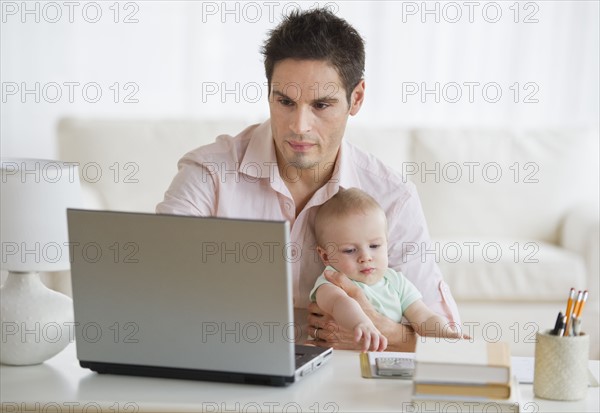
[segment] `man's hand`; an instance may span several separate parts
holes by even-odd
[[[309,304],[308,309],[309,314],[308,316],[307,335],[313,337],[315,341],[310,341],[306,344],[312,344],[324,347],[332,347],[336,349],[355,350],[360,350],[360,346],[354,339],[355,336],[354,331],[345,329],[338,325],[330,315],[324,313],[315,302]]]
[[[365,313],[373,322],[376,328],[387,338],[389,351],[414,351],[416,343],[416,337],[413,330],[409,327],[398,323],[378,313],[371,304],[360,287],[356,286],[344,273],[329,271],[324,272],[326,279],[341,288],[352,298],[357,301]],[[308,334],[316,339],[312,344],[324,347],[332,347],[336,349],[361,350],[361,344],[357,343],[355,331],[345,329],[338,325],[332,317],[324,313],[315,302],[308,305]]]
[[[368,308],[373,312],[377,313],[365,295],[362,289],[355,284],[344,274],[340,272],[336,271],[326,270],[324,273],[325,278],[330,282],[335,285],[339,287],[346,292],[346,294],[357,301],[363,310]]]

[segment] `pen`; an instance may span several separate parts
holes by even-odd
[[[561,324],[563,323],[563,316],[562,312],[559,312],[555,323],[554,329],[553,329],[551,334],[554,335],[560,335],[559,332],[561,328]]]
[[[575,289],[571,287],[568,299],[566,313],[565,311],[567,321],[565,326],[564,335],[568,335],[569,327],[569,322],[571,318],[572,309],[575,296]]]
[[[563,336],[565,330],[567,317],[566,318],[566,315],[562,317],[557,336]],[[580,321],[579,319],[578,321]]]

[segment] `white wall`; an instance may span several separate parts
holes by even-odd
[[[40,2],[2,1],[1,52],[2,107],[1,111],[1,156],[54,157],[56,153],[54,131],[57,121],[64,116],[106,117],[178,117],[219,118],[233,116],[253,121],[268,116],[264,71],[259,50],[268,30],[276,25],[282,13],[299,4],[286,2],[210,2],[110,1]],[[352,122],[442,126],[504,125],[515,126],[568,126],[597,125],[599,116],[599,5],[598,1],[392,2],[322,2],[357,27],[367,41],[367,99],[364,108]],[[439,84],[439,102],[434,94],[421,95],[422,86],[433,90]],[[470,103],[468,83],[473,85],[473,99]],[[302,8],[310,8],[315,2],[302,2]],[[453,103],[456,98],[459,85],[463,97]],[[492,103],[498,90],[502,93],[498,102]],[[103,94],[92,104],[98,90]],[[418,86],[417,94],[408,94]]]

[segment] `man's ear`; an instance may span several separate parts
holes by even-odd
[[[326,250],[322,248],[319,246],[318,245],[316,249],[324,265],[328,265],[329,263],[329,258]]]
[[[363,78],[357,85],[352,92],[350,98],[351,102],[350,103],[350,107],[349,114],[353,116],[357,114],[362,106],[364,101],[365,91],[365,81]]]

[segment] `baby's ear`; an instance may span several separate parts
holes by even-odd
[[[322,261],[325,265],[328,265],[329,261],[327,251],[319,246],[317,246],[316,250],[320,257]]]

